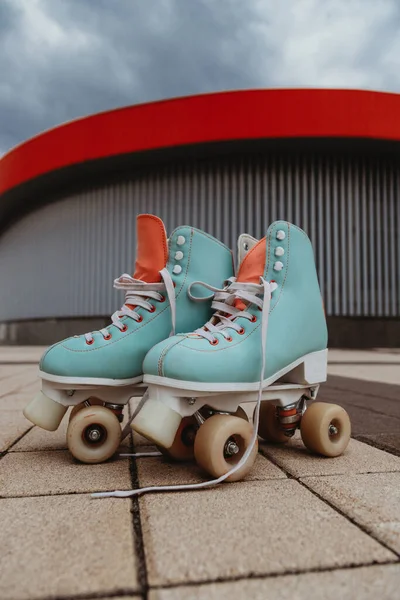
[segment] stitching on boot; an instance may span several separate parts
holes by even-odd
[[[158,362],[158,367],[157,371],[159,376],[164,376],[163,366],[163,362],[166,355],[168,351],[176,345],[180,343],[184,338],[183,339],[183,335],[181,339],[175,340],[164,348],[161,353]]]

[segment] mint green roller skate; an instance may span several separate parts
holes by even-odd
[[[243,478],[252,466],[257,452],[257,435],[270,442],[286,442],[299,426],[304,443],[311,451],[327,456],[336,456],[345,450],[350,436],[350,423],[347,413],[339,406],[315,402],[306,410],[306,402],[316,398],[320,383],[327,379],[327,328],[311,243],[304,231],[286,221],[277,221],[269,227],[266,237],[258,242],[249,236],[239,237],[239,256],[242,260],[236,280],[232,278],[227,287],[215,291],[213,306],[215,312],[213,318],[193,333],[171,337],[153,347],[144,360],[144,381],[148,388],[148,398],[131,424],[134,430],[166,449],[176,446],[178,438],[187,445],[192,444],[194,456],[198,464],[215,479],[192,487],[214,484],[224,480],[234,481]],[[257,401],[252,426],[239,405]]]
[[[74,456],[84,462],[101,462],[108,459],[118,448],[121,438],[122,409],[131,397],[144,395],[142,364],[144,357],[151,347],[165,339],[173,332],[190,331],[202,325],[211,315],[211,298],[208,292],[200,303],[192,300],[188,294],[189,285],[200,279],[214,286],[231,277],[233,272],[232,254],[228,248],[210,235],[191,227],[185,226],[176,229],[167,241],[164,225],[160,219],[151,215],[140,215],[137,219],[137,257],[134,277],[124,274],[113,283],[115,287],[126,292],[124,307],[112,315],[112,324],[102,330],[68,338],[50,347],[44,354],[40,362],[41,391],[24,410],[24,415],[33,423],[50,431],[57,429],[68,407],[73,406],[67,434],[68,447]]]

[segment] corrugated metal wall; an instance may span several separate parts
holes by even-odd
[[[211,162],[149,170],[127,181],[84,192],[46,206],[26,216],[0,237],[0,321],[49,317],[108,315],[122,302],[112,287],[112,280],[124,271],[132,271],[135,247],[135,216],[141,212],[153,212],[164,219],[168,231],[180,224],[192,224],[213,234],[234,247],[238,233],[246,231],[257,237],[263,236],[268,223],[279,218],[291,221],[305,229],[313,241],[327,314],[348,316],[400,316],[400,214],[399,169],[383,159],[342,158],[319,156],[277,157],[259,156],[242,159],[216,159]]]

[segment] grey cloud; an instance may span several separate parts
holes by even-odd
[[[318,86],[367,87],[398,91],[400,86],[399,10],[397,0],[280,0],[71,0],[0,0],[0,153],[42,130],[79,116],[124,105],[167,97],[228,89],[276,86]]]

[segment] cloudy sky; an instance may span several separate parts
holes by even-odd
[[[0,0],[0,155],[16,144],[45,129],[79,116],[124,105],[167,97],[228,89],[260,87],[294,87],[298,86],[364,88],[400,92],[400,0]]]

